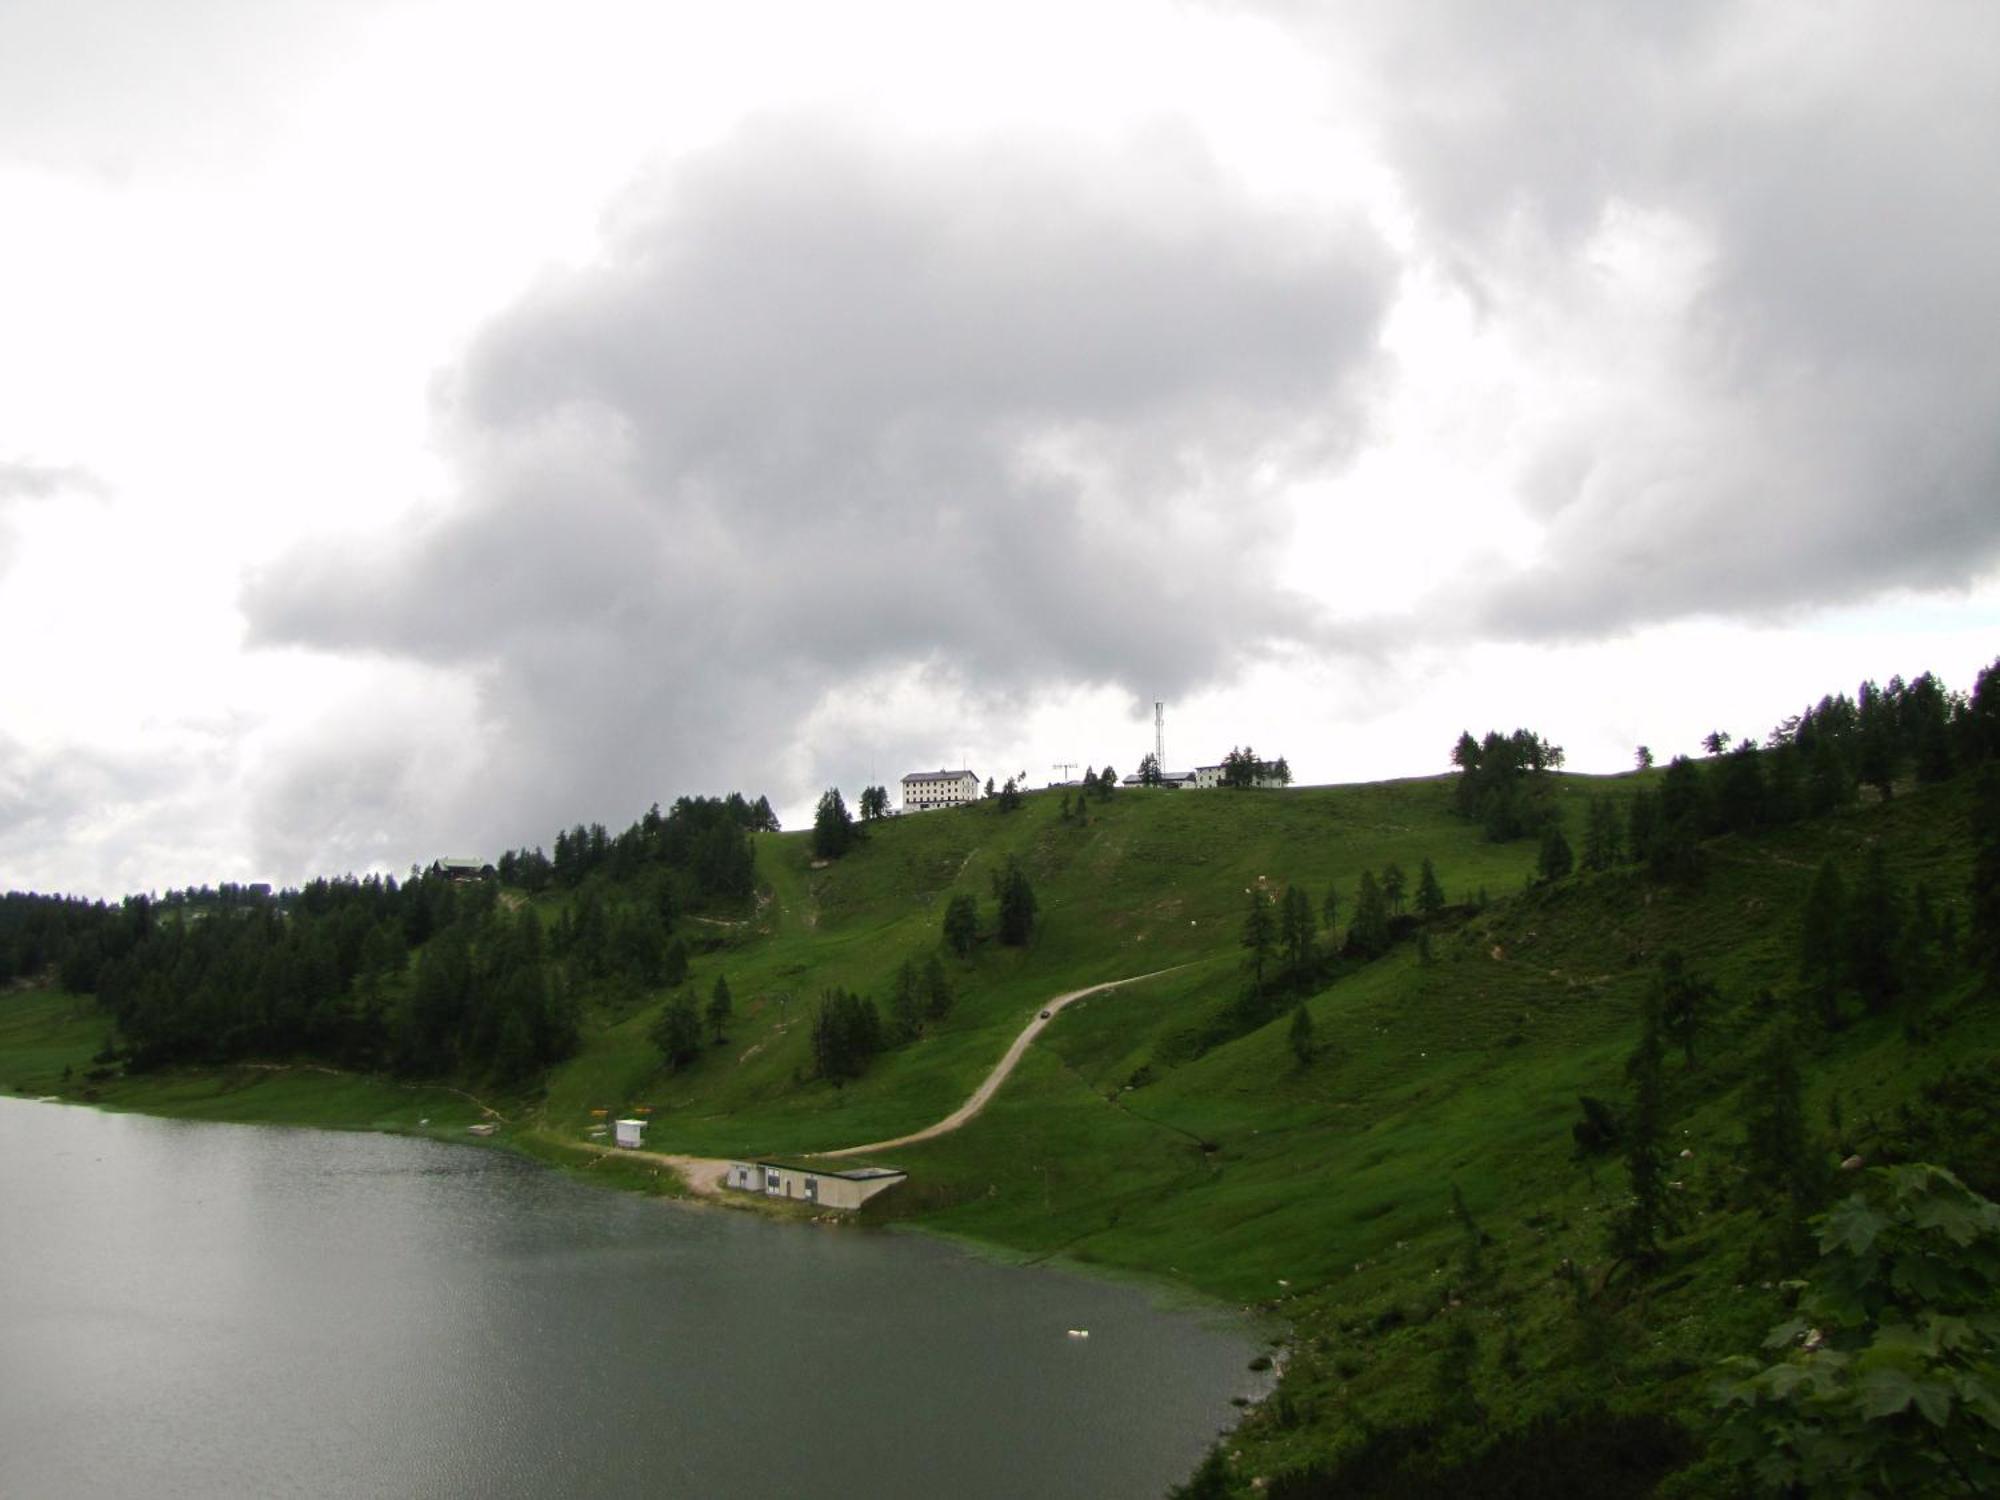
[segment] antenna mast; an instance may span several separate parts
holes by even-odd
[[[1063,762],[1065,763],[1053,763],[1052,768],[1058,770],[1063,776],[1066,782],[1070,777],[1070,773],[1074,771],[1077,763]]]
[[[1163,775],[1165,770],[1164,731],[1164,702],[1155,700],[1155,723],[1156,735],[1155,758],[1156,767]]]

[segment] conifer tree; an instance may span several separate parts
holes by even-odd
[[[1017,861],[1010,858],[1004,872],[996,876],[996,890],[998,898],[997,934],[1001,942],[1010,946],[1025,946],[1029,940],[1037,917],[1037,902],[1030,883]]]
[[[1313,1028],[1310,1013],[1302,1002],[1295,1008],[1288,1035],[1289,1045],[1300,1067],[1305,1067],[1311,1064],[1315,1050]]]
[[[677,937],[669,942],[663,952],[659,982],[668,987],[676,987],[685,982],[688,976],[690,960],[688,948],[683,940]]]
[[[1537,865],[1538,878],[1543,882],[1554,883],[1567,877],[1573,871],[1574,863],[1572,850],[1559,827],[1552,823],[1545,830],[1541,843]]]
[[[1895,960],[1902,925],[1901,894],[1887,868],[1883,852],[1879,844],[1870,849],[1847,913],[1847,978],[1872,1014],[1886,1012],[1892,1005],[1899,990]]]
[[[1840,996],[1841,980],[1845,968],[1844,949],[1847,902],[1844,884],[1833,858],[1825,858],[1814,876],[1800,919],[1799,978],[1824,1028],[1832,1032],[1841,1026]]]
[[[1695,1065],[1695,1043],[1703,1022],[1705,1007],[1717,997],[1715,984],[1689,971],[1679,950],[1669,949],[1661,955],[1659,978],[1662,1026],[1668,1036],[1682,1047],[1685,1067],[1692,1069]]]
[[[1302,989],[1309,983],[1313,966],[1315,927],[1311,904],[1304,891],[1298,887],[1287,885],[1279,915],[1279,943],[1284,955],[1287,970],[1294,983]]]
[[[1391,944],[1391,930],[1386,900],[1371,871],[1364,870],[1360,878],[1354,915],[1350,922],[1346,947],[1348,951],[1366,960],[1387,952]]]
[[[1426,855],[1422,861],[1415,903],[1417,911],[1426,918],[1435,917],[1446,904],[1445,894],[1439,882],[1431,859]]]
[[[826,859],[837,859],[849,850],[856,836],[853,820],[837,788],[829,788],[823,794],[816,806],[812,847],[815,856]]]
[[[1254,992],[1261,995],[1264,985],[1264,972],[1273,947],[1273,923],[1270,900],[1261,889],[1253,887],[1249,893],[1249,901],[1240,938],[1241,945],[1248,952]]]
[[[1622,838],[1616,808],[1609,798],[1596,798],[1591,804],[1587,819],[1582,863],[1587,870],[1600,872],[1614,868],[1622,853]]]
[[[1975,792],[1971,826],[1974,863],[1970,892],[1971,912],[1967,941],[1969,952],[1985,978],[1989,991],[2000,989],[2000,763],[1989,763],[1982,768]],[[1995,696],[2000,698],[2000,669],[1981,675],[1982,687],[1990,680],[1995,683]]]
[[[1399,864],[1392,861],[1384,866],[1381,878],[1382,892],[1392,914],[1401,914],[1404,904],[1404,894],[1407,882],[1406,877]]]
[[[716,1043],[721,1044],[727,1040],[726,1032],[733,1015],[733,998],[725,976],[718,973],[706,1010],[706,1018]]]
[[[1807,1222],[1822,1204],[1829,1179],[1825,1157],[1813,1147],[1806,1128],[1803,1077],[1797,1063],[1802,1044],[1794,1026],[1782,1016],[1775,1020],[1754,1058],[1751,1076],[1740,1096],[1744,1109],[1747,1185],[1755,1201],[1776,1207],[1775,1249],[1781,1265],[1788,1269],[1808,1259],[1813,1245]]]
[[[1628,805],[1626,851],[1628,858],[1637,863],[1650,863],[1659,834],[1659,804],[1657,795],[1650,790],[1642,789],[1633,794]]]
[[[1608,1248],[1615,1257],[1644,1269],[1659,1263],[1662,1237],[1672,1232],[1665,1187],[1665,1105],[1663,1067],[1664,1048],[1659,985],[1648,986],[1642,1004],[1640,1041],[1626,1063],[1632,1101],[1620,1128],[1631,1198],[1611,1226]]]
[[[923,988],[925,999],[925,1014],[929,1020],[941,1020],[949,1014],[954,1002],[953,988],[944,966],[936,953],[932,952],[926,958],[923,973]]]
[[[977,938],[978,926],[977,904],[973,895],[961,893],[953,896],[948,904],[943,922],[943,936],[946,943],[959,958],[969,957]]]
[[[692,994],[682,991],[676,993],[667,1003],[651,1029],[650,1036],[669,1070],[677,1070],[691,1063],[699,1057],[701,1046],[701,1024]]]
[[[926,1008],[923,988],[913,961],[906,958],[899,967],[892,986],[888,1006],[892,1034],[897,1042],[908,1042],[921,1034]]]

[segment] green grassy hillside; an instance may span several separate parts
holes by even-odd
[[[1830,855],[1852,873],[1878,847],[1906,890],[1920,881],[1965,930],[1970,790],[1961,780],[1763,834],[1710,840],[1698,883],[1657,884],[1632,867],[1533,886],[1534,843],[1494,844],[1449,811],[1448,779],[1275,792],[1118,793],[1078,824],[1045,792],[1006,815],[988,805],[881,822],[841,861],[813,861],[805,834],[757,835],[758,900],[739,917],[684,917],[697,996],[726,974],[737,1006],[728,1041],[670,1073],[647,1036],[666,995],[589,996],[583,1045],[533,1097],[502,1102],[512,1141],[545,1157],[586,1150],[600,1114],[650,1110],[650,1148],[708,1156],[810,1153],[893,1137],[955,1109],[1048,997],[1107,979],[1172,971],[1069,1007],[1053,1022],[985,1113],[958,1132],[886,1156],[912,1177],[868,1216],[967,1237],[1025,1259],[1053,1257],[1151,1277],[1288,1320],[1282,1385],[1228,1442],[1220,1493],[1277,1475],[1298,1495],[1440,1408],[1441,1369],[1474,1391],[1480,1417],[1439,1437],[1440,1464],[1494,1450],[1536,1422],[1556,1423],[1574,1451],[1642,1419],[1658,1453],[1630,1494],[1697,1449],[1714,1361],[1754,1346],[1783,1309],[1756,1210],[1737,1190],[1747,1056],[1796,987],[1798,913],[1814,869]],[[1827,1157],[1925,1154],[1975,1176],[1991,1155],[2000,1017],[1961,973],[1936,988],[1921,1041],[1894,1015],[1810,1035],[1805,1063],[1815,1147]],[[1345,923],[1361,873],[1396,861],[1414,883],[1428,856],[1454,905],[1429,927],[1426,958],[1407,937],[1386,958],[1341,964],[1307,997],[1317,1050],[1303,1065],[1289,1044],[1290,998],[1271,1022],[1234,1037],[1214,1023],[1245,986],[1240,932],[1251,889],[1340,891]],[[1643,1283],[1614,1276],[1603,1229],[1626,1193],[1617,1158],[1578,1162],[1569,1131],[1584,1093],[1621,1105],[1641,997],[1670,947],[1716,986],[1689,1068],[1677,1053],[1666,1067],[1678,1228],[1665,1269]],[[958,998],[949,1017],[842,1088],[812,1077],[811,1012],[833,985],[882,998],[899,963],[936,953],[946,902],[970,892],[992,930],[991,876],[1013,858],[1034,883],[1042,920],[1025,950],[983,940],[969,960],[947,960]],[[98,1080],[100,1099],[130,1107],[372,1125],[461,1129],[478,1107],[460,1095],[366,1082],[238,1071],[230,1079]],[[81,1004],[45,992],[0,1003],[0,1071],[24,1092],[74,1092],[103,1033]],[[1555,777],[1565,827],[1583,829],[1590,802],[1658,780]],[[1454,1188],[1484,1239],[1472,1266]],[[1349,1469],[1343,1493],[1375,1493]]]
[[[1799,910],[1813,869],[1830,854],[1852,874],[1878,845],[1906,890],[1921,881],[1965,927],[1967,789],[1927,788],[1760,836],[1710,840],[1699,883],[1656,884],[1633,867],[1532,887],[1533,841],[1494,845],[1448,811],[1449,783],[1443,779],[1252,794],[1120,793],[1079,827],[1044,793],[1010,815],[985,806],[877,824],[857,852],[817,869],[800,834],[759,839],[759,876],[770,897],[743,926],[717,929],[691,980],[699,994],[726,973],[739,1005],[731,1039],[684,1073],[663,1075],[646,1039],[650,1006],[600,1030],[551,1082],[540,1124],[548,1139],[576,1139],[598,1109],[652,1108],[653,1146],[703,1155],[810,1152],[892,1137],[940,1118],[961,1101],[1043,1000],[1096,981],[1170,968],[1172,972],[1074,1005],[1050,1027],[984,1115],[954,1134],[887,1154],[912,1180],[870,1216],[964,1236],[1028,1259],[1054,1257],[1157,1277],[1291,1320],[1285,1383],[1230,1441],[1229,1488],[1269,1474],[1312,1474],[1430,1409],[1453,1330],[1469,1327],[1485,1425],[1454,1440],[1470,1454],[1494,1434],[1560,1421],[1577,1452],[1624,1420],[1661,1420],[1641,1486],[1697,1448],[1716,1360],[1755,1346],[1784,1303],[1757,1251],[1763,1227],[1736,1195],[1746,1056],[1796,986]],[[1360,872],[1397,861],[1413,881],[1428,856],[1456,906],[1433,927],[1426,962],[1410,940],[1306,997],[1319,1051],[1302,1067],[1288,1044],[1289,1015],[1203,1051],[1199,1042],[1245,983],[1239,935],[1250,888],[1338,889],[1349,915]],[[1611,1284],[1604,1228],[1626,1191],[1617,1159],[1578,1163],[1569,1131],[1583,1093],[1621,1104],[1640,997],[1669,947],[1718,987],[1690,1067],[1669,1064],[1675,1201],[1686,1206],[1669,1269],[1636,1293]],[[1827,1158],[1926,1149],[1972,1172],[1979,1142],[1919,1128],[1925,1090],[1948,1076],[1993,1075],[2000,1024],[1963,981],[1937,1000],[1930,1039],[1912,1042],[1894,1016],[1811,1039],[1809,1111]],[[842,1089],[810,1079],[809,1016],[817,992],[834,984],[880,996],[903,958],[934,952],[948,898],[972,892],[990,923],[989,877],[1011,857],[1022,862],[1039,896],[1043,922],[1026,951],[986,944],[953,971],[960,997],[951,1019]],[[1558,779],[1565,825],[1583,828],[1589,803],[1658,778]],[[1464,1273],[1454,1187],[1488,1240],[1476,1279]]]
[[[817,869],[804,834],[758,836],[758,877],[768,895],[746,923],[694,925],[714,947],[697,961],[692,983],[700,995],[726,973],[739,1012],[729,1046],[680,1077],[662,1077],[646,1034],[656,1011],[641,1009],[591,1036],[581,1057],[557,1071],[548,1090],[548,1120],[556,1126],[588,1118],[591,1107],[653,1106],[656,1139],[678,1150],[709,1154],[830,1149],[898,1135],[943,1116],[965,1097],[1045,997],[1088,984],[1193,963],[1208,985],[1183,977],[1133,990],[1131,1001],[1187,1027],[1203,999],[1231,992],[1246,890],[1260,881],[1302,884],[1317,905],[1330,884],[1349,902],[1360,871],[1401,860],[1412,880],[1428,853],[1452,895],[1518,890],[1534,862],[1530,845],[1490,845],[1448,811],[1439,781],[1407,781],[1368,786],[1235,794],[1123,792],[1092,807],[1087,824],[1061,821],[1055,794],[1035,794],[1008,816],[985,805],[875,823],[855,853]],[[885,1054],[864,1078],[843,1088],[799,1083],[811,1069],[809,1018],[819,993],[834,985],[880,996],[902,960],[936,951],[945,905],[956,892],[976,895],[991,921],[990,877],[1012,857],[1024,865],[1042,910],[1034,943],[1024,951],[984,942],[971,963],[951,965],[959,999],[950,1018],[913,1045]],[[1588,779],[1564,778],[1564,802],[1589,796]]]

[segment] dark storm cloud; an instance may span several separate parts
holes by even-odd
[[[1525,501],[1549,525],[1541,559],[1525,572],[1490,571],[1452,586],[1484,633],[1588,638],[1647,621],[1699,614],[1745,615],[1854,601],[1897,589],[1965,587],[2000,558],[2000,208],[1987,182],[2000,155],[2000,10],[1982,4],[1905,7],[1555,5],[1526,12],[1469,1],[1452,6],[1382,6],[1362,19],[1291,6],[1257,7],[1380,84],[1378,135],[1420,219],[1420,238],[1494,319],[1589,307],[1592,238],[1615,213],[1664,214],[1696,235],[1710,258],[1678,339],[1648,370],[1607,369],[1629,395],[1594,418],[1555,423]]]
[[[867,137],[820,118],[754,125],[704,158],[639,184],[618,207],[599,262],[547,278],[480,336],[443,397],[462,492],[423,532],[287,556],[255,578],[245,598],[256,638],[476,667],[485,717],[506,760],[557,789],[549,805],[574,811],[578,783],[617,787],[628,803],[670,781],[781,774],[797,723],[830,686],[915,664],[997,695],[1045,683],[1109,682],[1143,694],[1218,677],[1264,647],[1317,629],[1311,606],[1268,582],[1285,533],[1257,472],[1337,449],[1352,438],[1348,383],[1370,357],[1391,282],[1385,256],[1369,236],[1280,218],[1244,199],[1189,140],[1168,130],[1099,156],[1054,143],[924,148]]]

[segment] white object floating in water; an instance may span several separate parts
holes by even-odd
[[[1086,1339],[1090,1336],[1088,1329],[1077,1329],[1073,1328],[1066,1331],[1069,1338],[1076,1339]]]

